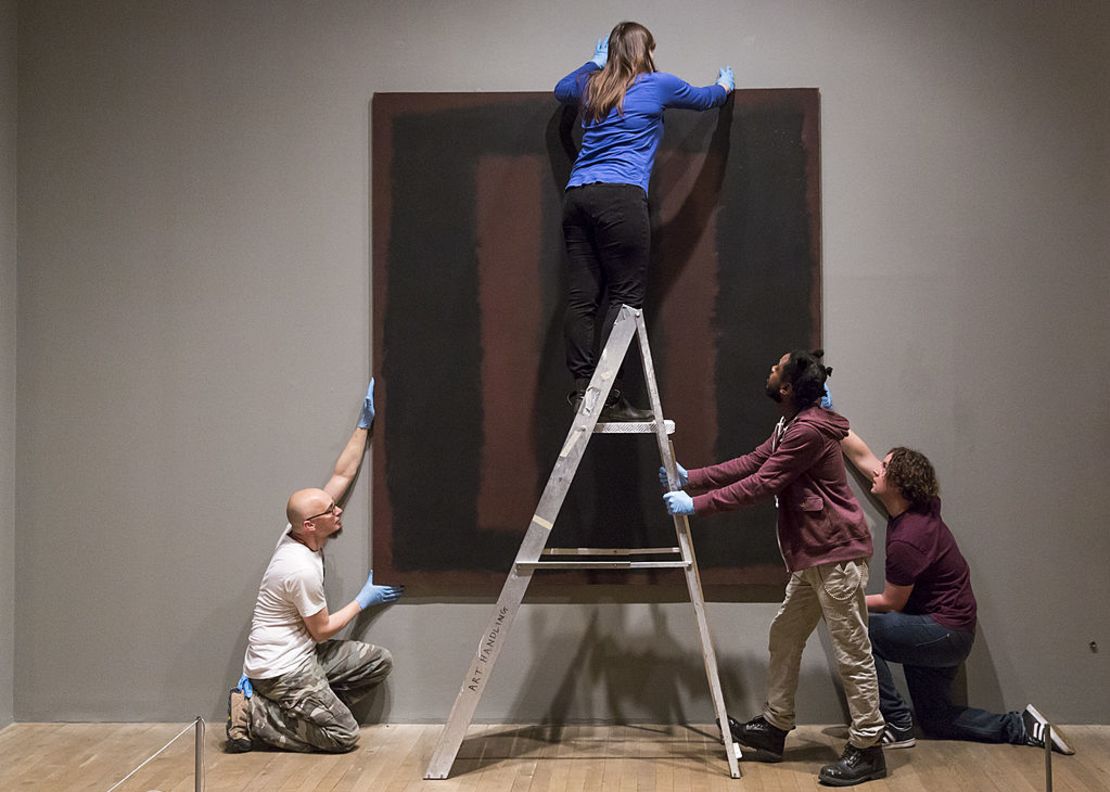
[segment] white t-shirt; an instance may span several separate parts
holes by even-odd
[[[317,613],[325,607],[323,553],[310,549],[290,536],[288,524],[276,547],[261,583],[253,615],[244,664],[244,673],[250,678],[269,679],[287,673],[297,667],[315,652],[316,643],[308,631],[303,619]]]

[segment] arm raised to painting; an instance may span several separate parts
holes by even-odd
[[[860,473],[868,479],[872,478],[874,473],[879,467],[881,462],[862,438],[850,429],[848,435],[841,442],[841,448],[844,455]]]
[[[360,412],[358,424],[337,460],[331,477],[323,489],[337,502],[342,501],[356,476],[361,464],[372,428],[375,415],[374,392],[375,380],[371,378]]]

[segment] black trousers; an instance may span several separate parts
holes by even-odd
[[[562,225],[569,263],[568,274],[569,291],[565,325],[567,367],[575,379],[592,377],[596,364],[597,352],[605,345],[622,303],[641,309],[644,300],[650,249],[650,225],[646,193],[639,186],[622,184],[591,184],[568,189],[564,197]],[[600,342],[595,344],[598,312],[604,295],[608,305],[602,326]]]

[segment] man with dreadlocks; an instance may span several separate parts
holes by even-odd
[[[780,549],[790,576],[784,600],[770,628],[767,701],[760,715],[745,723],[728,720],[734,740],[757,751],[754,758],[781,761],[787,733],[795,727],[795,697],[804,645],[820,619],[825,619],[851,714],[849,741],[840,759],[820,769],[819,780],[828,785],[845,786],[887,776],[881,740],[884,731],[875,665],[868,636],[865,598],[872,544],[864,513],[848,485],[840,444],[850,431],[847,419],[820,405],[830,370],[821,363],[822,351],[785,353],[771,368],[765,393],[780,405],[782,416],[770,437],[750,454],[709,467],[687,470],[678,465],[679,485],[701,493],[692,497],[682,490],[666,492],[664,499],[670,514],[700,515],[739,508],[773,496],[778,508],[777,530]],[[665,488],[670,488],[664,470],[659,475]]]

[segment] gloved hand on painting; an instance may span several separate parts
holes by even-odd
[[[678,485],[680,489],[688,484],[688,471],[676,461],[675,464],[679,479]],[[659,467],[659,479],[664,490],[670,490],[671,486],[667,474],[666,469],[662,466]]]
[[[824,386],[824,391],[819,403],[822,408],[832,410],[833,408],[833,404],[830,390],[826,382]]]
[[[716,84],[724,88],[727,93],[731,93],[735,88],[735,83],[734,74],[731,66],[725,66],[719,70],[719,75]]]
[[[374,393],[375,379],[371,377],[361,410],[359,420],[357,426],[362,429],[368,429],[373,423],[375,416]]]
[[[392,586],[374,585],[373,580],[373,570],[371,570],[365,584],[355,598],[362,610],[373,605],[392,603],[401,597],[404,590],[404,586]]]
[[[253,694],[253,687],[249,678],[243,673],[236,686],[236,690],[241,691],[246,699],[250,699]]]
[[[591,60],[594,63],[600,68],[604,68],[607,62],[609,41],[607,37],[602,37],[597,40],[595,47],[595,52]]]
[[[664,499],[668,513],[672,515],[692,515],[694,512],[694,506],[692,497],[681,491],[672,491],[664,494]]]

